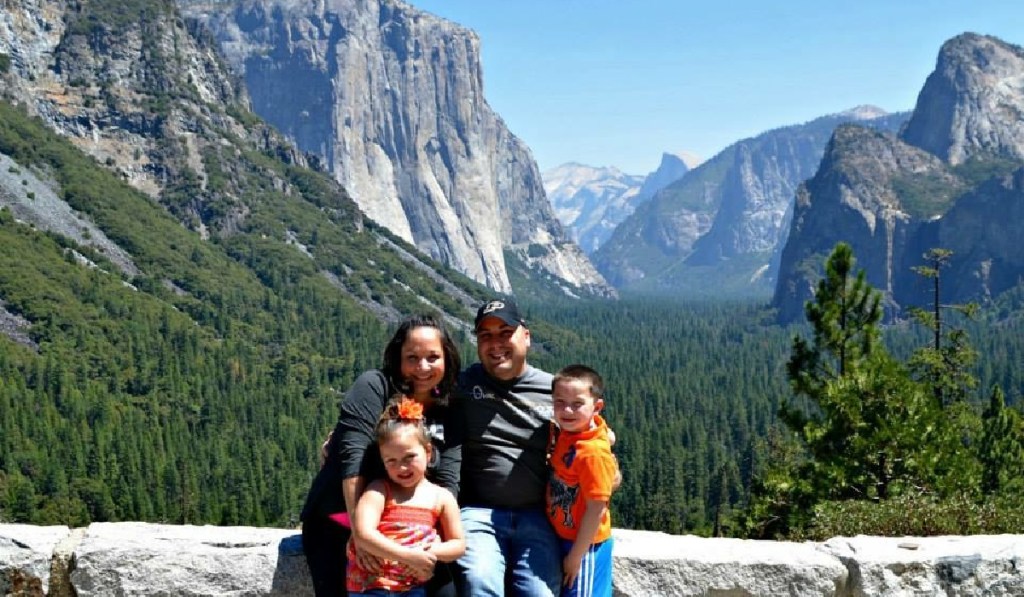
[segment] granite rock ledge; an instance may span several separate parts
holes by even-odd
[[[850,597],[922,595],[961,596],[1024,595],[1024,535],[954,536],[920,538],[836,537],[824,542],[782,542],[708,538],[616,529],[615,538],[615,596],[706,595],[737,597],[769,595]],[[0,594],[17,596],[180,595],[312,596],[312,588],[305,565],[299,532],[293,529],[167,525],[129,522],[93,524],[84,528],[0,524]]]

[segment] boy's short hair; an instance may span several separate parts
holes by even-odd
[[[603,400],[605,392],[603,378],[593,369],[581,364],[575,364],[564,367],[554,375],[552,382],[552,391],[558,382],[563,381],[579,381],[589,385],[589,392],[594,399],[599,399]]]

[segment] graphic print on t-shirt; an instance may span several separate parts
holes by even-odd
[[[554,519],[559,512],[561,512],[562,526],[569,528],[576,528],[576,522],[572,516],[572,508],[579,494],[580,489],[579,485],[569,486],[552,473],[549,484],[550,500],[550,505],[549,518]]]

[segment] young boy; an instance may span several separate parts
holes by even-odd
[[[552,525],[563,541],[563,596],[612,596],[612,545],[609,503],[617,468],[610,446],[607,427],[599,412],[604,406],[604,386],[602,378],[591,368],[581,365],[571,365],[558,372],[552,382],[554,417],[549,444],[551,474],[547,492],[547,513]]]

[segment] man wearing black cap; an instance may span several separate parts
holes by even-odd
[[[479,362],[470,366],[461,374],[455,411],[464,417],[462,447],[461,491],[462,519],[467,539],[467,553],[457,562],[462,571],[461,594],[466,597],[513,595],[533,596],[558,595],[562,577],[560,545],[544,513],[545,486],[548,475],[546,460],[549,421],[552,415],[551,374],[529,366],[526,361],[531,335],[513,300],[496,298],[481,306],[474,320]]]

